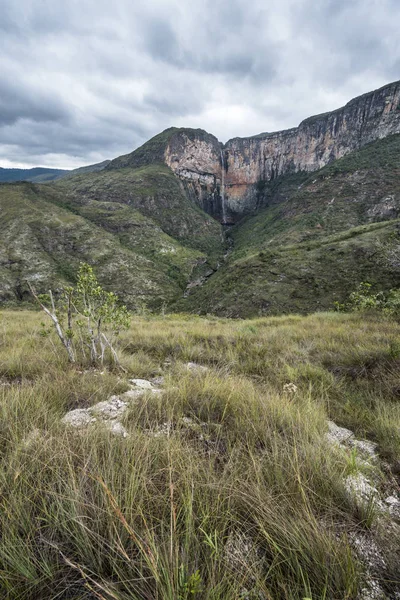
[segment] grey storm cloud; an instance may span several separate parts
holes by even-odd
[[[0,96],[0,127],[6,125],[11,125],[22,119],[26,119],[36,122],[68,122],[69,114],[68,108],[63,101],[54,94],[42,91],[38,91],[34,86],[29,86],[20,81],[8,81],[4,78],[0,84],[1,95]]]
[[[170,126],[201,127],[215,134],[223,141],[238,135],[245,136],[294,126],[310,115],[337,108],[355,96],[400,78],[400,3],[396,0],[269,0],[192,0],[189,4],[178,0],[117,0],[110,6],[109,0],[0,0],[0,165],[75,167],[129,152],[153,135]]]

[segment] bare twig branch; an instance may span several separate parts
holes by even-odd
[[[53,322],[58,336],[60,340],[66,349],[69,357],[69,361],[73,363],[75,362],[75,355],[69,339],[65,336],[56,314],[55,307],[54,299],[51,291],[49,291],[50,298],[52,303],[53,313],[41,302],[34,289],[28,280],[28,285],[31,293],[44,312],[51,318]]]

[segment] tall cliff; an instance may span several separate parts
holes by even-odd
[[[223,221],[222,199],[224,194],[221,188],[221,166],[222,146],[216,137],[200,129],[179,128],[169,128],[151,139],[142,146],[130,154],[119,157],[110,163],[106,169],[117,169],[127,167],[135,168],[155,163],[165,162],[178,177],[187,195],[206,212]]]
[[[127,166],[139,166],[153,162],[165,162],[180,179],[187,194],[204,210],[224,223],[231,223],[243,214],[255,210],[261,201],[263,183],[284,174],[300,171],[313,171],[375,140],[400,132],[400,80],[352,100],[342,108],[306,119],[298,127],[274,133],[263,133],[252,137],[231,139],[224,146],[212,135],[202,130],[171,128],[154,138],[132,153],[114,160],[107,168],[111,169]]]

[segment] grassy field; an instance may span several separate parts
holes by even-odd
[[[305,317],[293,316],[244,320],[172,316],[135,319],[120,341],[122,363],[127,372],[68,365],[56,338],[41,335],[42,315],[34,312],[0,312],[0,597],[5,600],[151,600],[284,599],[341,600],[358,598],[366,570],[354,551],[353,536],[371,536],[383,551],[384,565],[378,577],[389,599],[399,587],[400,546],[396,530],[383,524],[373,506],[363,511],[345,491],[344,477],[359,470],[373,477],[383,495],[397,491],[400,471],[399,324],[372,315],[323,313]],[[131,405],[123,420],[129,436],[121,439],[98,426],[79,432],[64,426],[60,419],[71,409],[89,406],[127,390],[129,377],[153,378],[164,376],[163,394],[145,394]],[[327,443],[327,418],[378,444],[379,462],[375,467],[357,460],[356,451],[346,452]],[[189,371],[186,366],[190,360],[208,368]],[[291,382],[298,387],[294,394],[283,387]]]

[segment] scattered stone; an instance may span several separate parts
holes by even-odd
[[[381,552],[375,541],[370,533],[362,533],[358,532],[349,532],[349,542],[360,559],[371,572],[381,572],[386,568],[386,564]]]
[[[109,400],[100,402],[91,407],[87,409],[90,414],[98,417],[104,419],[114,419],[121,418],[127,407],[127,404],[118,396],[111,396]]]
[[[249,562],[254,563],[255,554],[254,543],[250,536],[240,532],[236,531],[230,533],[225,546],[224,553],[225,560],[232,571],[247,571]]]
[[[209,368],[203,365],[193,362],[188,362],[185,366],[187,370],[196,373],[203,373],[209,371]]]
[[[394,496],[390,496],[386,498],[384,502],[388,506],[388,510],[392,518],[399,520],[400,520],[400,500],[398,497]]]
[[[117,396],[112,396],[109,400],[100,402],[87,409],[76,409],[71,411],[64,416],[62,420],[63,423],[78,429],[86,428],[95,424],[102,424],[114,434],[126,438],[128,433],[120,421],[127,407],[127,403],[123,401]]]
[[[121,436],[125,438],[129,435],[126,430],[120,422],[128,407],[129,403],[135,400],[147,392],[158,394],[162,393],[162,390],[155,388],[150,381],[142,379],[132,379],[130,381],[132,388],[119,396],[115,395],[110,397],[108,400],[102,401],[86,409],[76,409],[66,414],[62,420],[63,423],[77,428],[84,428],[92,425],[96,423],[103,423],[113,433]]]
[[[358,600],[387,600],[387,597],[384,591],[378,581],[370,577],[368,577],[364,583],[364,587],[361,590],[358,596]]]
[[[132,389],[124,393],[120,396],[124,401],[129,402],[136,399],[141,396],[143,395],[144,391],[143,389]]]
[[[146,433],[152,437],[156,437],[155,438],[163,436],[169,437],[173,429],[173,423],[169,421],[168,422],[161,423],[163,424],[157,426],[156,429],[152,430],[147,430]]]
[[[298,388],[293,382],[286,384],[283,387],[283,391],[288,394],[293,395],[298,391]]]
[[[189,433],[193,437],[202,442],[209,442],[209,436],[204,433],[208,426],[206,422],[198,422],[188,417],[183,417],[175,422],[169,421],[163,423],[157,426],[156,429],[146,431],[148,434],[154,437],[159,437],[163,435],[168,436],[170,435],[172,431],[176,431],[180,430],[182,434]]]
[[[232,531],[229,535],[224,548],[224,559],[227,566],[230,571],[241,574],[242,587],[239,594],[240,600],[268,600],[270,596],[265,594],[263,590],[258,588],[255,566],[259,562],[263,554],[262,550],[258,548],[253,539],[246,533],[238,531]]]
[[[357,440],[354,434],[351,430],[338,426],[332,421],[328,421],[328,430],[326,437],[329,442],[340,446],[343,448],[354,448],[367,459],[375,460],[377,457],[376,448],[377,450],[377,444],[373,442],[365,440]],[[363,464],[361,460],[361,464]]]
[[[63,417],[62,421],[63,423],[79,429],[86,427],[95,422],[97,420],[90,414],[88,409],[76,409],[69,412]]]
[[[350,442],[350,446],[357,449],[359,452],[367,458],[374,459],[376,458],[377,454],[376,455],[377,444],[373,442],[365,440],[361,440],[351,439]]]
[[[129,434],[128,433],[124,426],[118,421],[114,420],[105,421],[105,425],[109,431],[115,435],[125,438],[127,438]]]
[[[350,497],[354,499],[358,505],[364,507],[370,504],[375,508],[377,508],[382,511],[386,511],[382,502],[379,498],[378,490],[373,486],[371,484],[364,474],[360,473],[356,473],[348,476],[345,480],[345,488]]]
[[[328,421],[328,432],[326,436],[329,442],[340,444],[345,444],[354,438],[354,433],[350,430],[343,427],[340,427],[332,421]]]
[[[189,427],[191,427],[195,425],[197,425],[194,420],[186,416],[181,418],[181,422],[185,425]],[[203,425],[206,425],[204,422]]]
[[[161,386],[164,385],[165,381],[165,377],[161,376],[157,376],[152,379],[152,384],[157,386]]]
[[[135,387],[120,396],[115,395],[111,396],[108,400],[102,401],[86,409],[76,409],[69,412],[62,419],[62,423],[78,428],[85,428],[97,423],[103,423],[114,433],[126,438],[128,434],[120,422],[131,401],[136,399],[142,395],[147,391],[158,392],[149,381],[139,379],[135,379],[130,381]]]
[[[386,596],[379,582],[376,577],[386,570],[386,563],[378,546],[370,533],[351,532],[349,535],[349,541],[352,547],[359,559],[364,565],[366,570],[366,577],[362,588],[357,600],[386,600]]]
[[[142,389],[153,389],[153,386],[151,382],[147,380],[141,379],[131,379],[130,382],[134,387]]]

